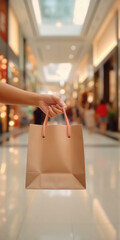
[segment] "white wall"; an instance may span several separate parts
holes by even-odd
[[[116,24],[116,20],[115,15],[109,23],[104,30],[104,32],[96,39],[95,40],[93,46],[93,62],[94,66],[96,66],[110,53],[117,44],[117,33]],[[104,27],[103,25],[102,27]]]
[[[16,55],[19,55],[19,25],[16,17],[12,9],[10,8],[9,7],[8,23],[8,43],[11,48]]]

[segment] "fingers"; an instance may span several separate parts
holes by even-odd
[[[63,111],[63,107],[58,104],[55,105],[55,106],[58,110]]]
[[[59,114],[63,113],[63,108],[58,105],[59,106],[55,105],[51,105],[50,107],[49,105],[49,117],[54,117]]]
[[[60,108],[65,107],[66,109],[66,105],[63,100],[58,97],[54,96],[53,97],[53,98],[56,103],[56,105],[59,105],[59,107],[62,107]]]
[[[49,117],[55,117],[57,115],[53,110],[51,106],[49,106]]]
[[[57,107],[56,105],[53,105],[51,106],[53,111],[57,114],[61,114],[63,111],[61,107]]]

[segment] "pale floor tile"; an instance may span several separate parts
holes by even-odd
[[[120,147],[118,142],[101,135],[95,134],[90,134],[84,129],[85,156],[86,168],[87,189],[83,191],[75,191],[67,190],[55,191],[25,190],[25,176],[28,134],[25,134],[11,140],[4,145],[0,147],[0,240],[80,240],[120,240]]]

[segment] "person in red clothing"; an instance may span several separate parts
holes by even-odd
[[[98,120],[101,131],[103,134],[106,130],[107,126],[107,122],[108,110],[106,105],[104,101],[105,100],[101,100],[100,105],[97,106],[96,111],[96,112],[98,116]]]

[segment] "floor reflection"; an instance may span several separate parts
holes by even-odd
[[[85,156],[86,162],[86,171],[87,189],[82,191],[60,190],[45,190],[41,191],[27,190],[25,188],[25,177],[27,148],[27,134],[22,135],[14,139],[0,147],[0,240],[27,240],[31,239],[38,240],[72,240],[91,240],[119,240],[120,238],[120,158],[120,148],[118,142],[96,134],[91,135],[84,129]]]

